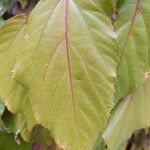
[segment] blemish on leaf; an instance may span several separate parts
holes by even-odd
[[[150,72],[146,72],[145,75],[145,79],[150,78]]]
[[[80,81],[82,79],[79,77],[77,77],[77,81]]]
[[[29,34],[26,34],[24,38],[28,41],[30,40]]]
[[[65,146],[59,145],[55,145],[55,150],[66,150]]]
[[[12,75],[13,80],[14,79],[16,75],[16,74],[15,70],[13,70],[11,71]]]

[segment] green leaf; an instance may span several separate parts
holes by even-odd
[[[100,4],[100,5],[106,14],[110,17],[111,17],[116,6],[117,0],[93,0],[96,2],[99,4]]]
[[[20,2],[23,9],[25,9],[28,3],[28,1],[26,0],[19,0],[19,2]]]
[[[129,2],[129,0],[112,0],[112,2],[114,5],[115,3],[117,7],[120,11],[120,9],[124,4],[125,2]],[[133,0],[131,0],[131,1],[132,1]]]
[[[0,3],[0,18],[1,20],[1,16],[4,14],[8,7],[10,3],[10,0],[1,0]]]
[[[14,136],[15,135],[11,134],[0,132],[0,149],[3,150],[31,150],[31,145],[28,144],[22,141],[21,142],[20,144],[17,144],[14,138]]]
[[[12,73],[12,71],[10,71],[13,65],[14,64],[10,62],[15,60],[15,59],[12,54],[13,53],[9,53],[13,44],[22,28],[25,25],[27,17],[23,15],[19,15],[15,17],[5,22],[5,23],[0,29],[0,54],[1,52],[0,59],[0,63],[2,66],[0,67],[4,68],[1,70],[0,79],[1,88],[0,90],[2,94],[0,95],[2,99],[10,111],[17,114],[22,114],[20,115],[24,118],[21,119],[26,119],[27,129],[28,127],[29,133],[35,124],[35,122],[31,108],[29,100],[28,101],[27,89],[21,85],[13,78],[9,78]],[[18,124],[20,128],[24,122]],[[24,139],[27,140],[27,137],[24,136]],[[10,87],[14,86],[13,87],[13,88]],[[5,95],[5,97],[2,96]]]
[[[1,17],[0,20],[0,27],[3,25],[4,21]]]
[[[5,110],[2,116],[2,119],[7,129],[9,129],[9,132],[16,134],[17,134],[18,130],[17,122],[16,119],[15,115],[14,115],[6,109]]]
[[[13,42],[4,55],[8,60],[0,59],[5,69],[2,72],[0,76],[0,85],[4,88],[0,90],[1,96],[12,111],[20,110],[19,108],[23,101],[26,103],[21,107],[21,111],[23,111],[28,107],[29,111],[23,114],[27,116],[31,114],[28,112],[33,112],[37,123],[42,125],[50,130],[52,136],[59,147],[67,148],[67,150],[91,150],[95,142],[106,123],[113,105],[114,95],[114,84],[116,76],[116,70],[118,59],[118,49],[116,39],[116,35],[113,30],[110,20],[103,12],[102,8],[93,1],[89,0],[70,0],[60,1],[54,0],[52,1],[47,0],[43,1],[40,1],[31,14],[25,26],[21,29],[13,40]]]
[[[0,131],[3,131],[8,132],[8,128],[4,125],[3,119],[2,121],[2,116],[5,110],[5,107],[4,103],[0,101]]]
[[[143,1],[139,2],[138,0],[126,0],[126,1],[119,12],[119,15],[117,20],[115,24],[115,26],[118,36],[120,50],[120,54],[121,56],[119,65],[118,70],[118,80],[117,78],[115,97],[116,102],[122,98],[122,97],[126,96],[137,89],[143,82],[150,71],[150,37],[150,22],[148,21],[150,18],[150,7],[146,7],[150,5],[150,1],[148,0]]]
[[[124,141],[128,139],[133,132],[134,131],[137,129],[149,127],[150,125],[150,119],[149,121],[150,115],[150,91],[149,93],[150,85],[150,79],[148,78],[143,84],[142,86],[138,88],[138,90],[133,93],[126,98],[123,99],[118,105],[115,109],[108,125],[103,135],[103,137],[107,145],[109,150],[117,150]]]

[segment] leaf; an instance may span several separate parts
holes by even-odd
[[[96,150],[107,150],[107,146],[104,139],[103,140],[102,135],[100,135],[95,144],[93,149]]]
[[[110,17],[112,16],[114,9],[116,6],[117,0],[93,0],[96,2],[101,5],[102,8],[106,14]]]
[[[150,85],[150,78],[148,78],[143,84],[142,86],[138,88],[138,90],[133,93],[126,98],[123,99],[118,105],[115,109],[106,129],[103,135],[103,137],[107,145],[109,150],[117,150],[122,143],[129,138],[129,137],[136,129],[145,128],[150,126],[150,120],[147,118],[150,118],[150,91],[149,93]]]
[[[4,21],[1,17],[0,20],[0,27],[3,25]]]
[[[33,143],[32,145],[32,149],[35,150],[56,150],[54,149],[58,150],[62,150],[60,149],[59,149],[54,141],[51,137],[50,131],[48,129],[41,127],[43,126],[37,125],[37,127],[36,125],[32,131],[31,142]]]
[[[9,128],[9,132],[16,134],[18,134],[18,129],[19,131],[17,124],[16,118],[15,115],[14,116],[11,112],[10,113],[7,109],[6,107],[4,113],[3,111],[2,119],[4,123],[5,127],[6,125],[7,131]]]
[[[8,132],[8,130],[4,124],[2,118],[2,116],[5,110],[5,107],[4,102],[3,104],[0,100],[0,131],[3,131]]]
[[[44,1],[40,1],[31,14],[26,24],[18,34],[10,48],[7,58],[8,71],[2,70],[2,79],[7,76],[9,80],[9,87],[0,90],[0,95],[6,100],[10,110],[18,110],[23,97],[30,98],[24,101],[30,102],[37,123],[40,124],[49,129],[55,141],[58,146],[68,150],[91,150],[99,134],[104,127],[112,109],[114,96],[114,84],[116,76],[116,70],[118,59],[118,49],[116,39],[116,35],[113,31],[113,29],[109,19],[103,12],[101,8],[93,1],[89,0],[54,0],[52,1],[46,0]],[[17,99],[15,98],[12,104],[12,95],[17,94]],[[3,80],[1,85],[5,87],[6,82]],[[28,105],[25,105],[21,108],[27,109]],[[30,115],[26,112],[26,116]]]
[[[0,3],[0,19],[3,14],[4,14],[8,7],[10,3],[10,0],[1,0]]]
[[[21,140],[21,144],[20,145],[15,142],[14,136],[15,135],[11,134],[0,132],[0,149],[3,150],[11,150],[9,149],[14,150],[30,150],[31,149],[31,145],[28,144],[22,141]]]
[[[43,126],[37,125],[37,127],[36,125],[32,131],[32,135],[31,138],[32,143],[44,143],[48,145],[54,144],[53,143],[53,139],[51,139],[50,132],[48,129],[41,127]]]
[[[126,0],[113,0],[116,1],[117,8],[119,9],[123,6],[125,2],[129,2],[129,0],[128,1]]]
[[[19,2],[20,2],[23,9],[25,9],[28,3],[28,1],[26,0],[19,0]]]
[[[126,0],[126,1],[122,7],[119,12],[120,12],[117,20],[115,24],[115,27],[117,31],[118,35],[119,44],[121,57],[118,69],[118,79],[116,85],[116,89],[115,96],[116,102],[125,96],[126,96],[137,89],[143,82],[150,71],[150,44],[149,46],[150,40],[150,22],[148,21],[150,18],[150,8],[146,6],[150,6],[150,1],[148,0],[143,1],[135,0]]]
[[[15,80],[13,77],[9,78],[12,73],[11,69],[13,65],[12,61],[13,62],[15,60],[12,54],[13,53],[10,53],[11,48],[20,31],[25,24],[26,22],[26,16],[22,15],[19,15],[15,17],[5,22],[5,23],[0,29],[0,55],[0,69],[1,67],[0,74],[0,83],[1,87],[0,91],[1,95],[0,95],[3,101],[11,112],[15,113],[21,113],[23,117],[24,120],[25,118],[28,126],[26,127],[28,128],[30,132],[32,128],[35,124],[35,122],[31,108],[29,100],[28,101],[27,89],[25,88],[16,81]],[[27,137],[24,137],[25,140],[27,140]],[[2,96],[5,95],[5,98]],[[22,126],[21,124],[18,125]],[[14,86],[13,87],[13,88],[10,87]]]

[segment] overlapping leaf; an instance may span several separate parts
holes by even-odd
[[[143,81],[149,76],[150,66],[149,49],[150,51],[150,28],[150,17],[149,0],[142,1],[138,0],[128,0],[124,1],[118,0],[117,5],[110,3],[115,1],[108,1],[110,9],[106,12],[106,1],[102,1],[98,6],[98,1],[84,0],[57,0],[51,1],[47,0],[41,1],[31,14],[26,24],[18,22],[17,26],[9,26],[9,23],[13,25],[16,18],[7,23],[0,32],[3,36],[0,39],[0,45],[1,56],[0,63],[2,67],[0,77],[0,95],[10,110],[17,113],[22,135],[27,139],[29,130],[35,125],[34,116],[37,123],[41,124],[50,130],[52,137],[58,146],[68,150],[82,149],[91,150],[100,132],[104,127],[109,116],[113,106],[114,80],[116,76],[116,69],[118,60],[117,55],[119,46],[121,57],[118,69],[118,81],[116,85],[116,103],[125,96],[130,95],[128,98],[121,101],[115,111],[104,135],[106,142],[111,150],[116,150],[119,146],[131,133],[134,129],[144,127],[149,125],[149,120],[145,120],[149,115],[148,107],[145,108],[146,115],[142,114],[145,106],[149,106],[149,79],[142,85]],[[115,24],[115,29],[118,35],[119,44],[117,47],[116,36],[113,30],[109,19],[105,13],[110,16],[115,6],[120,6],[118,19]],[[5,34],[8,29],[11,31],[8,35]],[[103,13],[102,6],[105,11]],[[132,94],[136,89],[139,89]]]
[[[141,128],[148,127],[150,122],[148,118],[150,114],[149,107],[150,103],[149,94],[150,85],[149,76],[150,67],[149,65],[150,47],[149,45],[150,41],[149,37],[150,33],[150,27],[149,23],[150,17],[150,11],[149,4],[150,6],[150,1],[146,0],[145,1],[135,0],[130,1],[126,0],[121,7],[118,18],[115,24],[115,28],[118,34],[119,45],[121,52],[121,57],[118,69],[118,80],[116,86],[116,103],[122,98],[123,99],[115,109],[108,126],[105,131],[103,136],[107,145],[108,145],[108,149],[117,150],[122,143],[131,135],[134,130]],[[123,98],[123,97],[127,97],[128,98]],[[136,91],[133,93],[131,92]]]
[[[17,144],[14,138],[14,136],[15,135],[11,134],[0,132],[0,149],[3,150],[11,150],[9,149],[14,150],[31,150],[31,145],[26,143],[22,141],[21,142],[20,144]]]
[[[19,2],[20,2],[23,9],[25,9],[28,3],[28,1],[26,0],[19,0]]]
[[[0,94],[3,98],[11,110],[17,111],[22,105],[21,109],[24,110],[28,107],[29,111],[24,111],[26,116],[30,115],[30,102],[31,102],[32,110],[37,122],[48,128],[59,147],[67,148],[69,150],[83,150],[81,149],[91,150],[100,132],[105,125],[113,106],[114,92],[114,80],[116,77],[116,70],[118,58],[117,56],[118,50],[116,43],[116,35],[113,31],[109,18],[105,15],[103,11],[94,1],[88,0],[55,0],[51,1],[47,0],[41,1],[31,14],[26,24],[18,33],[13,40],[12,44],[5,48],[9,52],[3,53],[3,57],[7,57],[7,61],[1,60],[1,62],[5,62],[2,66],[7,66],[6,69],[1,69],[0,83],[4,88],[0,90]],[[8,82],[9,86],[6,86],[6,82]],[[5,42],[4,38],[1,39]],[[24,101],[24,106],[22,103]]]
[[[117,1],[118,0],[93,0],[98,3],[96,4],[99,4],[107,15],[110,17],[111,17],[116,7]]]
[[[28,127],[29,131],[31,130],[35,122],[33,116],[32,111],[30,107],[30,103],[28,99],[27,90],[27,89],[17,82],[13,76],[13,70],[12,72],[13,64],[14,60],[15,62],[15,56],[13,50],[11,54],[11,48],[15,41],[20,31],[25,24],[26,22],[26,17],[22,15],[20,15],[18,16],[13,18],[7,21],[6,22],[4,26],[0,29],[0,75],[0,86],[1,84],[0,93],[1,93],[0,96],[4,102],[7,106],[9,110],[10,110],[14,113],[22,114],[24,120],[25,119],[26,120]],[[26,137],[23,138],[27,139]],[[20,49],[20,47],[17,48]]]
[[[145,128],[150,126],[150,119],[149,121],[150,115],[150,91],[149,93],[150,85],[150,79],[147,79],[139,89],[138,87],[138,90],[121,101],[116,108],[106,130],[103,135],[103,137],[105,140],[109,150],[117,150],[124,141],[128,139],[129,136],[130,138],[131,133],[137,129],[141,128]]]
[[[121,58],[120,63],[118,69],[118,81],[116,85],[116,101],[117,101],[123,97],[128,95],[131,92],[137,89],[142,83],[145,79],[150,70],[150,44],[149,46],[150,41],[149,36],[150,38],[150,9],[148,6],[150,5],[150,1],[148,0],[140,1],[142,0],[126,0],[119,11],[119,15],[117,20],[115,24],[115,27],[118,33],[119,45],[121,53]]]
[[[10,0],[1,0],[0,3],[0,19],[3,14],[4,14],[8,7],[10,3]]]
[[[5,126],[2,120],[2,116],[5,110],[5,107],[4,102],[3,104],[0,100],[0,131],[3,131],[8,132],[8,130]]]
[[[11,115],[13,114],[7,113],[9,112],[5,110],[5,105],[0,100],[0,149],[3,150],[7,150],[11,149],[12,150],[27,150],[31,149],[31,145],[26,143],[20,139],[18,139],[18,141],[20,144],[17,143],[17,139],[15,139],[16,129],[17,129],[15,120],[15,116]],[[16,137],[17,136],[19,135],[16,135]]]

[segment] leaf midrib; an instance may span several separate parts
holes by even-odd
[[[68,29],[69,23],[68,16],[69,0],[65,0],[64,2],[65,6],[65,15],[64,13],[65,17],[64,15],[65,31],[65,38],[66,54],[67,59],[68,71],[69,79],[70,87],[72,102],[72,107],[75,121],[76,131],[77,129],[78,140],[80,144],[79,148],[81,145],[79,138],[80,138],[79,134],[79,130],[77,118],[75,107],[75,101],[73,87],[72,77],[71,62],[71,58],[69,48],[69,38]]]
[[[125,38],[125,42],[122,49],[120,53],[122,53],[120,55],[120,59],[118,64],[117,73],[119,69],[123,58],[125,53],[125,50],[128,44],[130,36],[132,35],[132,32],[136,19],[139,8],[139,7],[141,0],[136,0],[136,4],[135,9],[133,13],[133,15],[131,19],[131,25],[130,25],[128,34],[126,40]]]

